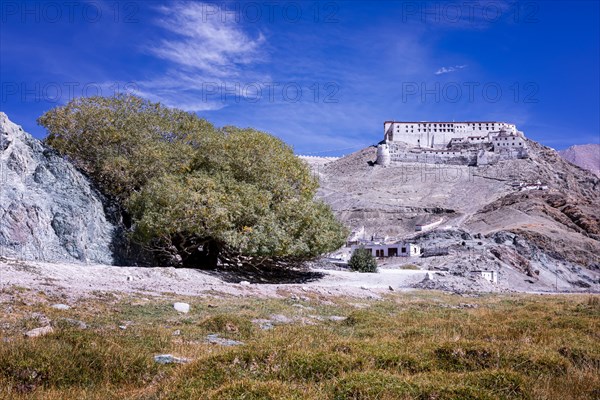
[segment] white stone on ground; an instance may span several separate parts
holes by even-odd
[[[24,336],[32,338],[42,336],[53,332],[55,330],[50,326],[45,326],[39,328],[33,329],[25,333]]]
[[[176,311],[183,313],[188,313],[190,309],[190,305],[187,303],[178,302],[173,304],[173,306]]]
[[[155,355],[153,360],[157,363],[162,364],[183,363],[188,363],[190,360],[186,358],[176,357],[170,354],[163,354],[159,355]]]
[[[235,346],[244,345],[244,343],[243,342],[230,339],[221,338],[218,334],[211,334],[206,336],[206,340],[208,343],[220,345],[228,347],[229,346]]]

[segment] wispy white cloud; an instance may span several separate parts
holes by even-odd
[[[435,73],[435,75],[440,75],[454,72],[467,67],[467,65],[455,65],[457,66],[443,67],[439,68]]]
[[[251,35],[243,29],[243,25],[238,23],[233,19],[221,19],[214,9],[217,5],[194,2],[178,2],[156,8],[159,15],[154,24],[160,27],[162,35],[168,37],[146,45],[144,51],[166,62],[166,68],[163,74],[137,83],[137,94],[146,98],[189,111],[205,111],[221,109],[227,105],[227,100],[252,95],[243,88],[258,82],[267,82],[271,79],[264,74],[257,73],[254,67],[268,59],[265,49],[266,39],[261,32]]]
[[[157,20],[157,24],[175,36],[173,39],[165,39],[149,47],[149,51],[156,56],[183,66],[206,73],[212,76],[231,77],[239,72],[238,66],[251,64],[263,59],[262,47],[265,43],[265,37],[259,32],[254,38],[242,30],[240,24],[231,19],[223,19],[213,13],[208,12],[216,6],[203,3],[186,2],[173,4],[157,8],[162,16]]]

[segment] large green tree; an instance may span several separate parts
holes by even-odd
[[[295,156],[291,148],[276,137],[256,130],[227,127],[220,129],[193,114],[170,108],[130,95],[107,97],[78,98],[63,106],[52,109],[39,118],[38,122],[50,132],[46,141],[90,176],[105,194],[115,199],[132,222],[131,237],[177,264],[198,267],[214,267],[220,262],[283,262],[306,260],[335,249],[343,244],[347,231],[335,218],[327,205],[314,199],[318,185],[306,164]]]

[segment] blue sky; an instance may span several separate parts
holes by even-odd
[[[46,110],[69,101],[72,97],[128,91],[161,103],[194,112],[220,126],[229,124],[260,129],[284,139],[300,154],[331,155],[345,154],[382,140],[383,120],[497,120],[515,123],[528,136],[558,150],[574,144],[600,143],[600,9],[598,1],[366,1],[234,1],[230,2],[122,1],[0,1],[0,109],[39,139],[46,133],[34,120]]]

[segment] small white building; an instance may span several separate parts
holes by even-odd
[[[479,275],[485,279],[492,283],[497,283],[498,276],[497,271],[489,270],[481,270],[479,271],[474,271],[472,272],[478,275]]]
[[[508,152],[513,151],[526,151],[526,145],[525,138],[517,133],[510,132],[503,131],[492,137],[492,141],[495,154],[496,153]]]
[[[352,246],[352,254],[356,249],[363,247],[371,252],[373,256],[378,258],[389,257],[413,257],[421,255],[421,249],[419,245],[408,243],[396,243],[392,244],[378,243],[369,243],[362,245],[356,245]]]

